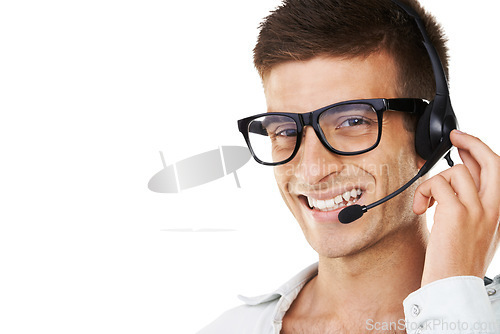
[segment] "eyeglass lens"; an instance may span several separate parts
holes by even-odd
[[[320,130],[328,144],[337,151],[348,153],[362,151],[370,148],[376,144],[379,130],[377,113],[371,105],[363,103],[337,105],[322,112],[318,120]],[[297,142],[298,128],[296,121],[290,116],[270,114],[255,119],[249,123],[249,142],[255,155],[262,161],[268,163],[278,163],[287,160],[293,153]]]

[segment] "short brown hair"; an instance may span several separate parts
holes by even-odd
[[[390,0],[284,0],[282,4],[261,22],[257,44],[254,49],[254,63],[263,81],[273,66],[289,61],[305,61],[317,56],[351,57],[366,56],[378,51],[385,51],[395,59],[398,68],[399,94],[403,97],[424,98],[430,100],[435,96],[435,80],[428,54],[422,42],[422,36],[413,19]],[[428,34],[440,57],[446,74],[448,74],[448,62],[446,42],[441,28],[433,16],[424,11],[417,0],[400,0],[411,7],[419,14],[425,25]]]

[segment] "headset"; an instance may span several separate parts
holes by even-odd
[[[415,145],[416,151],[426,162],[419,171],[417,175],[396,191],[385,197],[371,204],[363,206],[356,204],[347,207],[340,211],[338,217],[340,222],[345,224],[350,223],[358,219],[368,210],[389,200],[401,193],[421,177],[427,173],[443,156],[447,161],[450,167],[454,165],[451,159],[450,152],[452,145],[450,139],[450,134],[453,129],[457,129],[458,123],[451,104],[447,80],[440,58],[427,33],[423,22],[417,13],[410,7],[396,0],[390,0],[413,18],[423,38],[422,41],[428,53],[434,74],[436,86],[436,93],[433,99],[426,108],[418,121],[415,134]]]

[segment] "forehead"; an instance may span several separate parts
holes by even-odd
[[[291,61],[280,64],[271,69],[269,73],[264,77],[264,88],[269,111],[307,112],[329,104],[348,100],[370,98],[392,98],[397,97],[397,72],[393,58],[384,53],[377,53],[366,57],[347,58],[329,57],[318,57],[305,61]]]

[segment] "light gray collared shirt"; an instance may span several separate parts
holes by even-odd
[[[407,296],[403,303],[405,318],[405,322],[397,323],[379,323],[366,321],[367,334],[371,331],[384,330],[384,326],[400,330],[406,328],[408,334],[457,334],[461,333],[480,334],[500,334],[500,274],[486,287],[480,278],[473,276],[459,276],[442,279],[428,284]],[[245,304],[225,312],[217,319],[197,334],[279,334],[281,330],[283,317],[301,290],[318,272],[318,264],[316,263],[306,268],[272,293],[254,297],[238,296]]]

